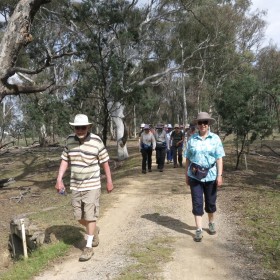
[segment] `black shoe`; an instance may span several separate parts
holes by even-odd
[[[163,172],[163,169],[160,169],[159,172]]]
[[[152,172],[151,168],[150,170],[149,168],[148,172]]]
[[[142,170],[142,173],[145,174],[146,174],[146,170]]]

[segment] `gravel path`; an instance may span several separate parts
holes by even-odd
[[[204,216],[204,224],[205,228],[203,241],[199,243],[193,241],[195,229],[193,216],[191,212],[191,199],[189,189],[185,184],[184,175],[184,168],[175,169],[170,165],[166,165],[164,173],[154,171],[145,175],[141,174],[139,170],[135,170],[135,174],[114,182],[116,188],[110,195],[114,196],[115,202],[112,206],[102,217],[98,223],[101,230],[100,235],[100,245],[95,249],[95,253],[90,261],[84,263],[78,262],[78,258],[81,253],[80,249],[73,249],[71,253],[53,266],[47,271],[36,277],[35,280],[86,280],[90,279],[99,280],[114,279],[127,266],[133,262],[128,253],[130,244],[135,243],[142,244],[155,237],[169,236],[176,241],[172,245],[174,252],[171,262],[163,265],[160,273],[157,277],[168,280],[216,280],[259,279],[246,275],[242,268],[243,258],[235,249],[236,242],[233,234],[234,230],[227,214],[221,211],[217,213],[216,223],[218,228],[218,233],[212,236],[207,233],[207,223],[206,216]],[[218,205],[226,203],[227,195],[222,189],[219,193]]]

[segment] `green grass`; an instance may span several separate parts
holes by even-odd
[[[58,242],[58,243],[46,246],[44,246],[32,253],[28,259],[23,259],[17,262],[13,265],[11,269],[10,269],[0,276],[2,280],[29,280],[41,271],[42,269],[47,267],[49,263],[53,261],[54,259],[64,255],[69,249],[71,246],[63,242]]]
[[[248,238],[251,238],[253,246],[258,253],[262,255],[263,266],[271,272],[270,279],[280,279],[280,209],[280,191],[266,191],[258,192],[254,191],[254,193],[251,193],[251,198],[248,202],[245,212],[246,217],[247,231]]]
[[[133,244],[130,246],[131,248],[130,256],[135,259],[135,263],[127,267],[121,274],[116,280],[136,280],[159,279],[156,274],[162,271],[162,265],[172,260],[172,254],[174,250],[171,246],[174,240],[168,237],[163,238],[155,238],[151,240],[145,244]]]

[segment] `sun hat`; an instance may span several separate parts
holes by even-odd
[[[143,122],[140,126],[140,128],[144,128],[145,126],[145,124]]]
[[[199,112],[196,119],[194,121],[195,125],[196,123],[197,125],[198,121],[207,120],[209,121],[209,125],[213,124],[215,123],[215,119],[214,118],[210,118],[212,117],[206,112]]]
[[[86,115],[82,114],[77,114],[74,119],[74,122],[73,123],[71,122],[68,123],[72,126],[83,126],[90,125],[93,123],[89,123],[88,118]]]
[[[163,124],[160,123],[156,125],[156,129],[162,129],[163,128]]]
[[[174,127],[175,128],[180,128],[179,124],[175,124]]]
[[[145,124],[144,129],[145,130],[150,130],[150,128],[149,124]]]

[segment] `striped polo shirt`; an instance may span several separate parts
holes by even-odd
[[[66,142],[61,158],[66,161],[71,165],[71,170],[70,189],[73,190],[82,191],[96,189],[101,188],[100,173],[100,164],[107,162],[109,160],[109,156],[107,151],[100,137],[94,134],[89,133],[82,145],[78,137],[74,134],[69,135]]]

